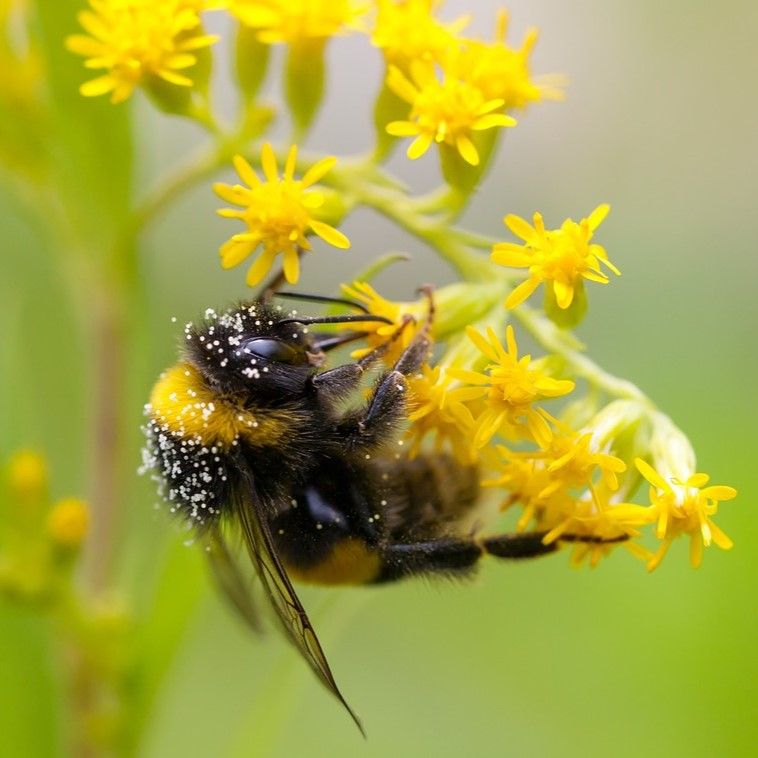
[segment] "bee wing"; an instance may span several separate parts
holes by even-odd
[[[259,610],[256,606],[253,595],[253,588],[236,560],[223,535],[220,527],[214,527],[208,535],[206,545],[206,553],[213,578],[217,587],[245,624],[255,633],[259,635],[263,633],[263,626]]]
[[[285,635],[307,661],[320,680],[344,706],[364,736],[365,732],[360,721],[339,690],[315,631],[301,602],[298,597],[276,552],[264,507],[251,480],[247,477],[249,497],[237,498],[236,505],[238,520],[241,525],[245,542],[255,568],[280,622]]]

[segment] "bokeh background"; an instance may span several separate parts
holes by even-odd
[[[719,523],[737,544],[729,554],[711,548],[700,570],[690,570],[683,541],[652,576],[621,550],[594,570],[569,570],[564,554],[526,565],[487,564],[476,581],[462,586],[415,583],[391,588],[304,592],[342,690],[362,716],[370,738],[365,742],[296,656],[273,633],[263,642],[253,641],[213,595],[197,552],[182,545],[185,537],[155,505],[150,483],[137,477],[137,433],[126,456],[128,509],[116,558],[118,591],[132,601],[146,633],[160,637],[155,607],[187,615],[186,629],[168,649],[155,648],[162,661],[139,755],[150,757],[331,755],[748,756],[758,743],[758,544],[756,538],[758,382],[755,222],[758,166],[757,107],[750,94],[758,69],[758,6],[751,1],[639,0],[511,0],[513,42],[532,23],[542,30],[533,60],[535,73],[563,72],[569,77],[568,100],[534,106],[506,136],[496,164],[465,218],[469,228],[500,236],[504,212],[528,216],[539,208],[550,223],[584,215],[601,201],[613,206],[600,238],[624,276],[607,287],[591,287],[589,314],[579,333],[601,365],[636,382],[691,435],[701,469],[739,490],[739,499],[722,507]],[[92,387],[86,378],[95,350],[80,325],[89,303],[70,299],[55,236],[5,190],[0,195],[0,451],[35,446],[49,457],[55,494],[86,494],[90,481]],[[215,251],[228,232],[208,183],[182,197],[142,240],[139,276],[145,290],[138,362],[128,367],[135,431],[153,378],[174,359],[178,323],[246,294],[242,271],[221,272]],[[11,756],[61,755],[65,753],[63,687],[51,629],[43,619],[4,603],[0,608],[0,754]],[[362,38],[348,36],[331,44],[328,99],[308,145],[342,155],[369,147],[371,98],[379,83],[381,60]],[[409,251],[414,260],[388,270],[378,282],[389,295],[409,297],[409,282],[450,282],[451,274],[431,253],[370,213],[356,213],[344,226],[354,248],[347,253],[326,249],[306,262],[305,280],[313,291],[327,291],[387,249]],[[194,126],[158,114],[138,96],[131,120],[137,139],[135,186],[142,190],[195,149],[204,137]],[[436,183],[436,157],[431,153],[411,166],[400,152],[391,167],[421,189]],[[487,35],[499,3],[448,1],[443,16],[473,12],[472,28]],[[215,74],[222,109],[231,109],[233,96],[227,73]],[[61,14],[59,40],[76,28]]]

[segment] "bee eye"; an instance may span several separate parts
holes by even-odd
[[[242,353],[267,360],[291,365],[304,363],[308,360],[305,352],[287,343],[277,339],[267,338],[254,338],[243,343],[240,349]]]

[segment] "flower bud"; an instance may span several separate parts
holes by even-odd
[[[71,550],[76,549],[82,544],[88,532],[90,517],[89,508],[86,502],[78,498],[66,498],[55,503],[48,517],[47,526],[50,537],[55,544],[63,548]]]

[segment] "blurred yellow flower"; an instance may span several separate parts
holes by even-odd
[[[511,127],[516,125],[515,119],[498,111],[503,105],[503,99],[487,99],[479,88],[450,74],[443,72],[444,79],[441,83],[436,76],[434,66],[416,61],[411,65],[409,78],[396,66],[390,65],[386,84],[396,94],[412,106],[408,121],[392,121],[386,126],[387,133],[399,137],[416,137],[407,149],[408,158],[417,159],[427,151],[433,142],[448,144],[456,150],[466,162],[472,165],[479,165],[479,154],[472,140],[473,132],[498,127]]]
[[[433,62],[441,62],[449,53],[451,46],[458,44],[456,35],[469,22],[465,16],[449,24],[443,24],[434,17],[433,13],[440,4],[437,0],[378,0],[376,20],[371,36],[371,41],[374,46],[381,49],[388,64],[393,64],[406,71],[412,61]]]
[[[23,501],[40,501],[44,496],[47,490],[48,482],[47,464],[42,455],[32,450],[19,450],[13,454],[8,463],[8,483],[11,497]]]
[[[80,546],[85,538],[89,528],[89,508],[86,502],[78,498],[66,498],[54,504],[48,516],[48,531],[52,540],[62,547],[72,549]]]
[[[285,164],[283,176],[279,176],[277,162],[271,145],[267,143],[262,147],[261,160],[265,181],[261,180],[248,162],[240,155],[233,157],[234,166],[245,185],[214,183],[214,191],[225,201],[241,206],[241,210],[228,208],[217,211],[222,217],[239,219],[246,225],[247,231],[232,236],[220,249],[222,267],[227,269],[238,265],[247,258],[260,246],[262,250],[248,271],[247,284],[254,286],[261,282],[271,268],[277,255],[283,254],[283,268],[286,281],[292,284],[299,280],[299,252],[312,249],[305,234],[314,233],[333,246],[344,249],[351,247],[348,238],[336,229],[316,218],[314,212],[323,204],[324,198],[320,192],[305,190],[320,180],[335,164],[337,158],[329,157],[316,162],[299,181],[294,178],[297,150],[294,145],[290,148]]]
[[[82,11],[77,18],[88,35],[70,35],[65,42],[69,50],[88,58],[84,65],[90,69],[106,69],[107,73],[83,84],[79,89],[83,96],[95,96],[111,93],[111,102],[116,103],[126,100],[146,78],[155,76],[171,84],[190,88],[194,82],[184,72],[196,65],[197,58],[193,51],[206,47],[217,41],[218,37],[204,34],[200,23],[198,3],[187,0],[162,0],[158,3],[147,0],[89,0],[92,11]]]
[[[497,432],[506,431],[532,439],[542,447],[549,444],[552,434],[545,418],[532,404],[538,400],[561,396],[571,392],[575,385],[573,381],[554,379],[532,365],[530,354],[519,358],[513,327],[509,324],[506,331],[507,349],[503,347],[492,328],[488,328],[486,338],[471,326],[466,329],[467,335],[480,351],[490,362],[483,373],[455,367],[449,369],[450,375],[478,388],[475,397],[486,397],[487,407],[476,419],[474,436],[472,442],[475,448],[483,447]]]
[[[347,28],[356,27],[360,18],[369,9],[366,3],[356,3],[349,0],[229,0],[228,9],[243,25],[259,30],[258,37],[260,41],[269,44],[281,43],[296,44],[312,39],[324,39],[343,32]]]
[[[607,203],[599,206],[586,218],[577,223],[571,219],[565,220],[560,229],[546,230],[541,214],[535,213],[533,217],[533,227],[523,219],[515,215],[506,215],[504,222],[514,235],[525,241],[523,245],[512,243],[499,243],[493,246],[492,260],[502,266],[529,268],[529,277],[512,291],[506,301],[506,307],[513,308],[525,301],[543,281],[551,283],[558,306],[562,309],[568,308],[574,300],[575,293],[585,279],[604,284],[609,282],[608,276],[601,269],[601,263],[616,275],[620,275],[619,271],[608,259],[605,249],[598,244],[590,244],[593,235],[610,210]]]
[[[651,485],[650,496],[649,521],[656,523],[656,536],[664,542],[648,563],[648,569],[652,571],[659,565],[675,538],[686,534],[690,536],[690,562],[693,567],[698,567],[702,560],[704,548],[714,544],[725,550],[731,549],[734,543],[710,518],[717,513],[719,502],[733,499],[738,494],[734,488],[722,485],[706,486],[710,478],[705,473],[694,473],[684,481],[673,479],[668,481],[646,462],[638,458],[635,462],[639,471]]]
[[[486,99],[502,99],[506,109],[520,108],[544,98],[563,99],[563,94],[558,86],[560,79],[543,78],[541,83],[532,79],[529,66],[529,58],[537,40],[538,32],[533,28],[527,32],[520,49],[510,48],[505,41],[508,24],[508,12],[502,9],[498,15],[497,28],[494,41],[487,43],[476,40],[466,40],[459,53],[452,58],[453,69],[468,82],[480,89]]]

